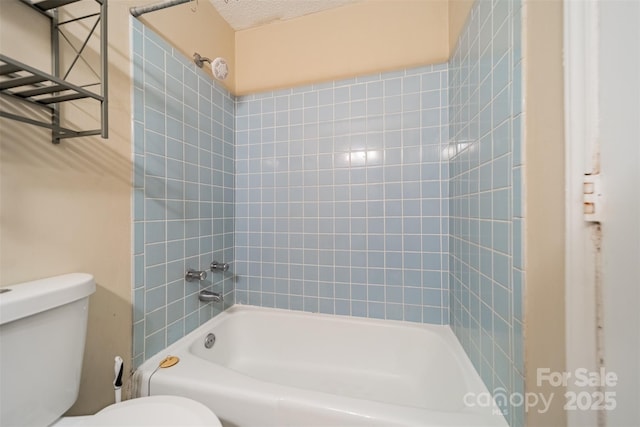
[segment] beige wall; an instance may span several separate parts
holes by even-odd
[[[413,66],[445,62],[448,58],[448,13],[447,0],[416,1],[412,0],[366,1],[290,20],[276,22],[251,29],[236,32],[236,94],[243,94],[361,75]]]
[[[564,399],[564,389],[560,387],[536,387],[536,368],[547,368],[561,373],[565,370],[564,297],[564,127],[562,49],[563,44],[562,25],[562,0],[530,0],[525,2],[524,48],[525,112],[526,215],[525,259],[526,281],[524,333],[525,337],[525,364],[527,392],[542,392],[546,396],[555,395],[550,411],[544,414],[529,409],[526,420],[528,426],[566,426],[566,414],[563,409]]]
[[[69,413],[74,415],[93,413],[113,402],[113,358],[120,354],[125,360],[125,374],[130,368],[132,329],[131,286],[131,194],[131,99],[129,25],[129,7],[149,2],[124,0],[109,2],[109,140],[96,137],[64,140],[59,146],[53,146],[48,130],[0,118],[0,286],[76,271],[90,272],[96,278],[97,290],[90,300],[89,326],[79,399]],[[0,52],[50,72],[48,21],[17,0],[2,0],[0,4]],[[201,1],[197,12],[173,22],[148,14],[146,19],[161,33],[168,34],[182,52],[190,52],[196,47],[203,55],[222,56],[233,62],[233,36],[219,37],[219,18],[206,1]],[[65,114],[75,123],[92,123],[98,113],[90,108],[86,114],[81,108],[68,108]],[[13,108],[5,102],[1,108]],[[97,48],[93,42],[89,49]]]
[[[0,118],[0,284],[4,285],[76,271],[91,273],[96,277],[97,290],[90,300],[89,326],[80,394],[74,413],[95,412],[112,401],[113,359],[119,353],[128,362],[131,353],[130,262],[130,109],[129,88],[128,38],[125,9],[116,1],[110,9],[110,136],[108,141],[93,137],[65,141],[57,147],[53,145],[48,130]],[[49,59],[47,20],[17,1],[1,1],[0,6],[0,48],[3,53],[48,71]]]

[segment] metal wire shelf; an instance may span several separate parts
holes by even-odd
[[[49,74],[0,53],[0,94],[10,100],[20,103],[24,103],[49,111],[50,120],[45,120],[29,115],[0,110],[0,116],[37,126],[44,127],[52,130],[52,142],[57,145],[61,139],[94,135],[101,135],[103,139],[108,137],[108,84],[107,35],[107,0],[45,0],[38,2],[27,0],[21,0],[22,2],[51,19],[51,46],[53,74]],[[101,73],[97,75],[98,81],[87,86],[100,86],[100,94],[94,92],[65,80],[82,55],[89,41],[94,34],[100,24],[100,61]],[[74,130],[61,126],[59,103],[91,98],[100,104],[100,128],[89,130]],[[59,34],[66,38],[60,30],[64,24],[96,17],[94,25],[89,31],[80,49],[73,48],[76,54],[74,59],[65,74],[61,78]],[[99,5],[99,11],[61,22],[59,21],[57,8],[81,1],[93,1]]]

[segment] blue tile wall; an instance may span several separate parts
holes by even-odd
[[[449,323],[448,258],[448,160],[446,156],[448,141],[448,68],[442,64],[240,97],[236,101],[236,220],[235,237],[236,301],[248,304],[334,314],[435,323]]]
[[[234,286],[231,274],[209,273],[209,278],[202,283],[184,281],[187,268],[206,269],[213,260],[233,262],[234,222],[234,99],[225,89],[137,19],[132,19],[133,93],[133,161],[134,165],[133,190],[133,300],[134,309],[133,350],[134,367],[234,303]],[[200,288],[224,293],[224,304],[199,302],[197,295]]]
[[[523,337],[522,333],[524,270],[522,254],[524,222],[522,206],[523,194],[522,171],[523,166],[522,149],[521,30],[521,2],[514,0],[476,1],[449,64],[450,150],[450,249],[451,325],[487,387],[496,394],[524,393]],[[501,406],[511,426],[524,426],[524,407]]]
[[[444,324],[449,322],[488,388],[498,393],[524,392],[523,336],[523,190],[521,58],[521,2],[509,0],[479,1],[475,4],[449,63],[234,98],[139,21],[133,20],[134,113],[133,142],[134,156],[133,235],[134,367],[235,302],[315,312]],[[232,262],[233,274],[212,276],[202,287],[224,291],[225,307],[200,303],[196,296],[202,285],[183,282],[186,268],[205,268],[214,259]],[[523,407],[502,407],[511,426],[524,425]]]

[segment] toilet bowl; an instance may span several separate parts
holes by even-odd
[[[92,416],[70,417],[59,418],[73,405],[78,396],[83,355],[86,337],[89,296],[95,291],[96,285],[93,277],[87,274],[75,273],[15,285],[0,289],[0,427],[48,426],[52,427],[75,426],[137,426],[206,426],[221,427],[221,423],[212,411],[200,403],[183,397],[171,396],[157,396],[134,399],[108,406]],[[52,361],[65,361],[53,365]]]
[[[138,427],[155,426],[195,426],[222,427],[221,423],[211,410],[202,404],[187,398],[175,396],[151,396],[126,401],[108,406],[92,416],[64,417],[53,423],[50,427],[99,427],[134,426]]]

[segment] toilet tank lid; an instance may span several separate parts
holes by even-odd
[[[84,273],[72,273],[13,285],[2,288],[3,292],[0,292],[0,325],[32,315],[88,297],[95,291],[96,285],[92,275]]]

